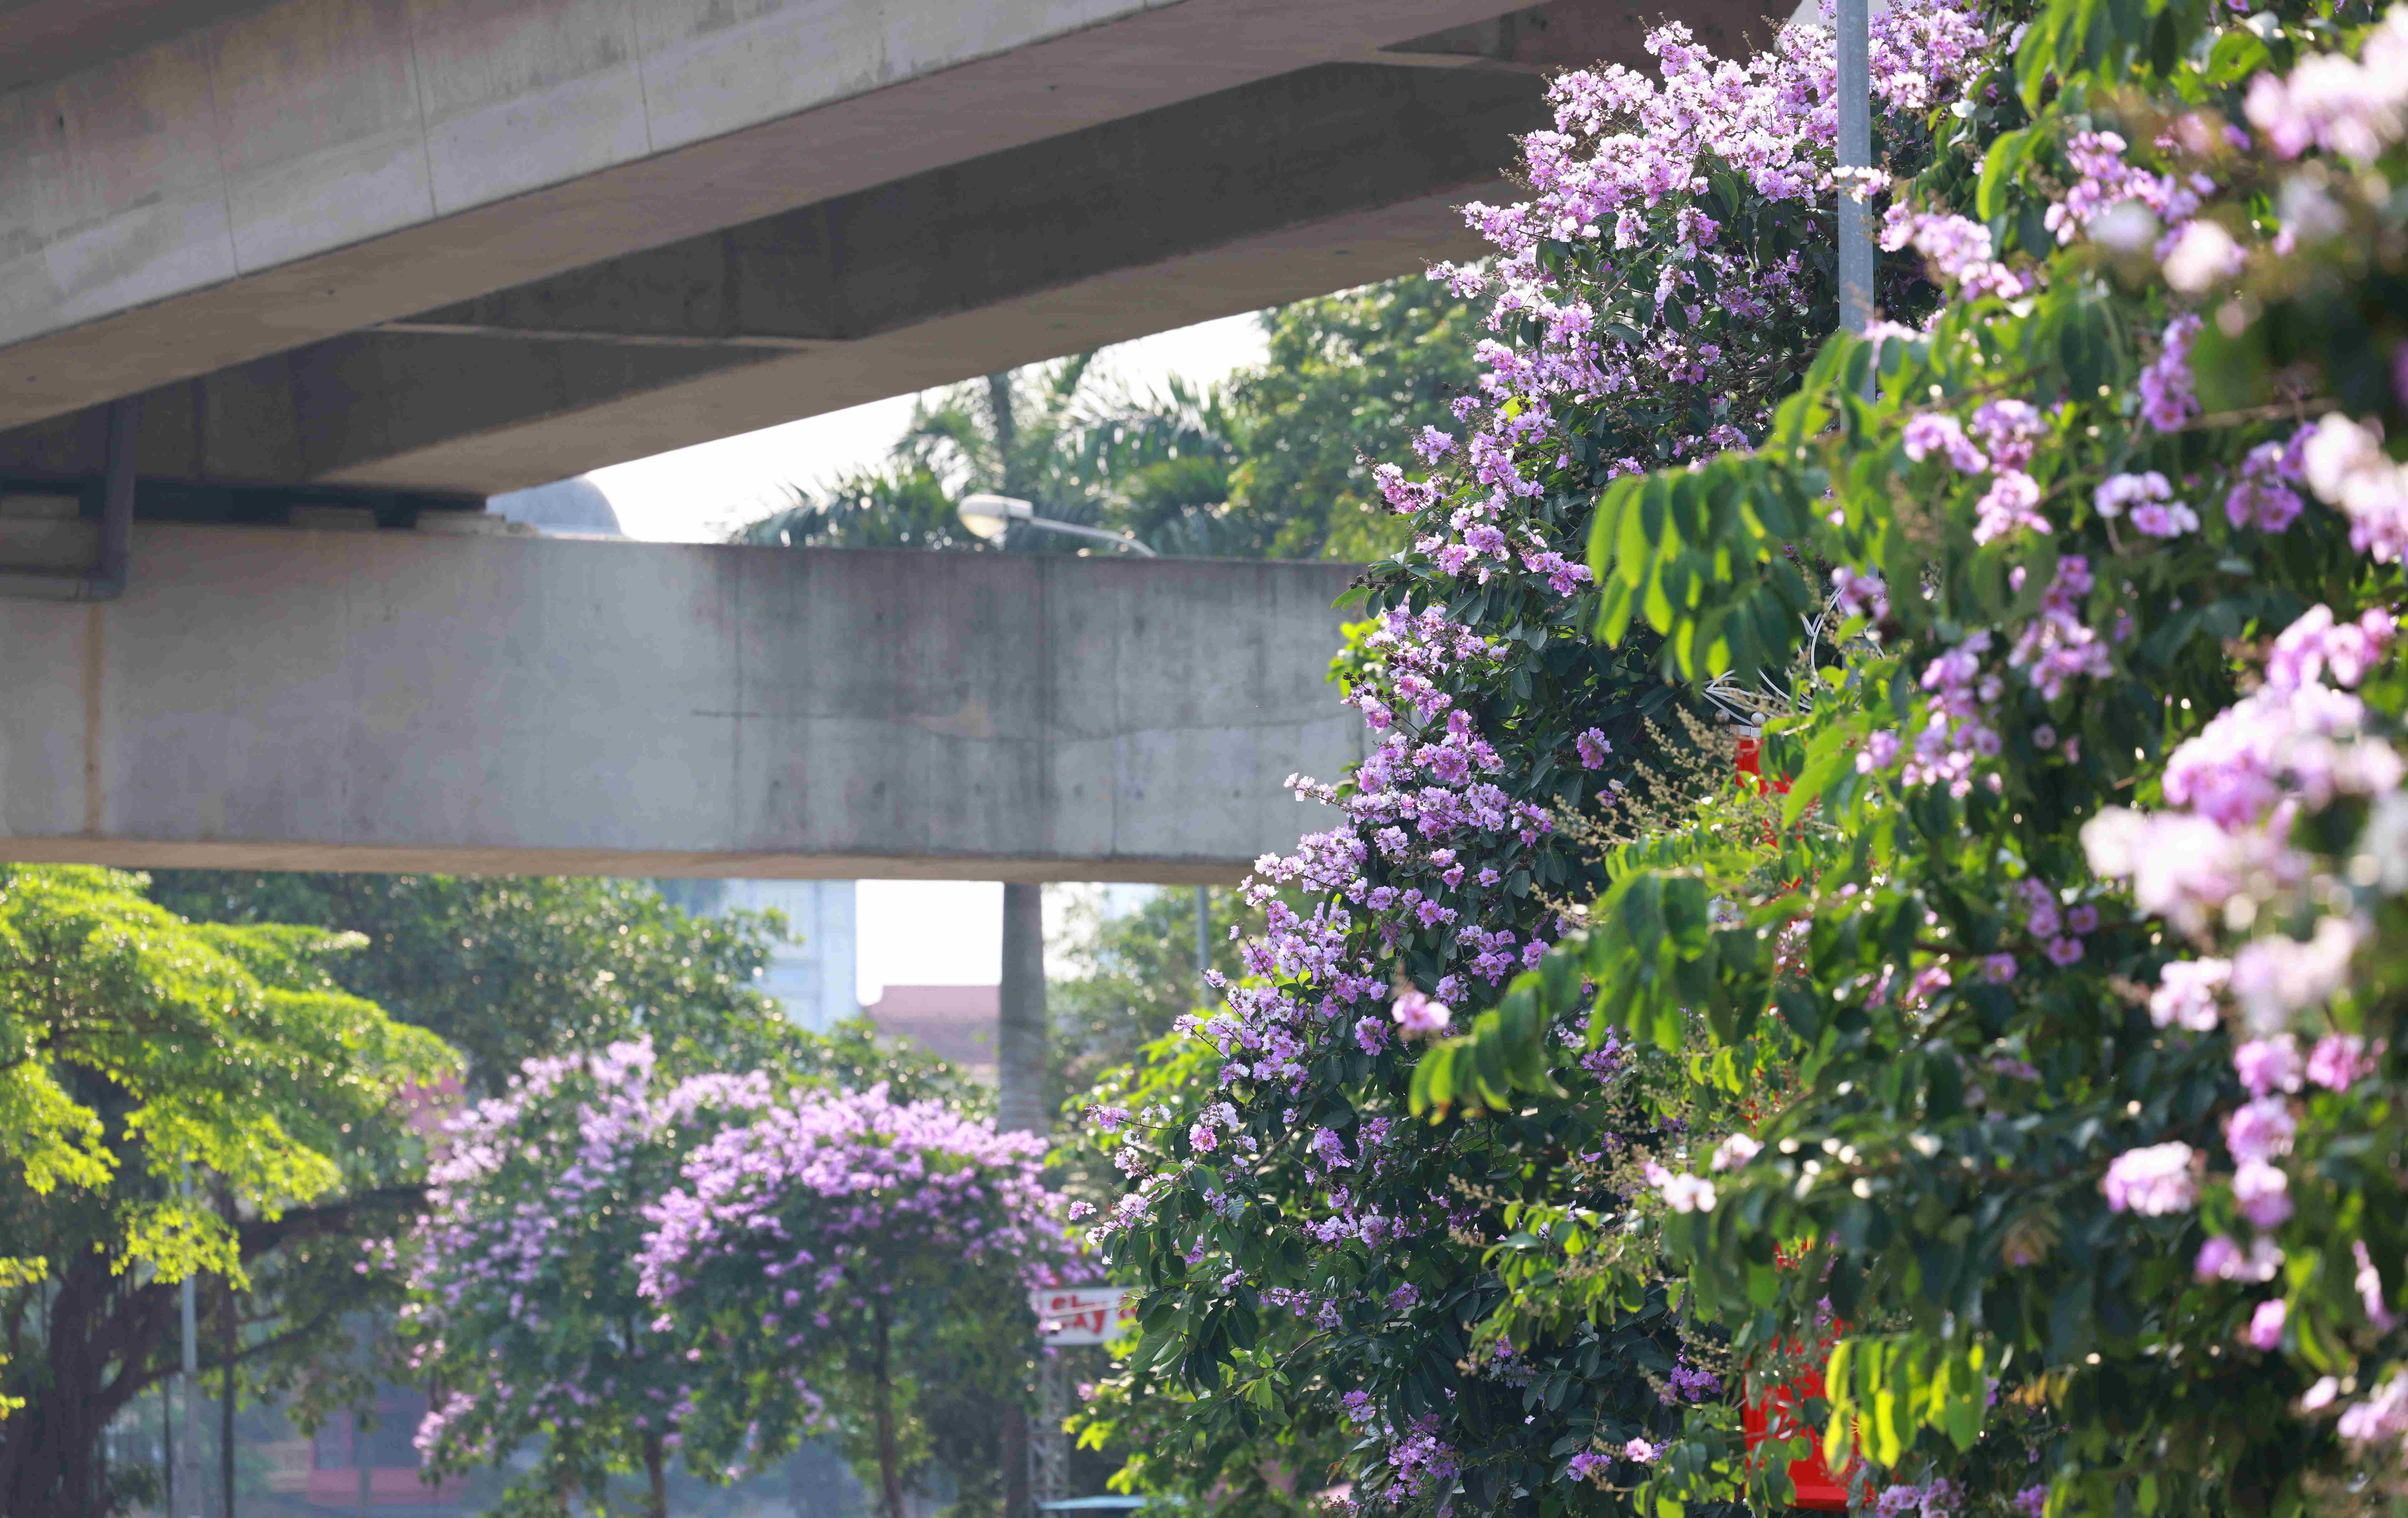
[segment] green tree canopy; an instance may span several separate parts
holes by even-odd
[[[490,1095],[526,1059],[649,1034],[669,1057],[699,1067],[744,1068],[786,1048],[789,1033],[774,1004],[755,988],[757,976],[785,927],[774,914],[688,915],[643,881],[574,878],[477,878],[402,875],[162,871],[154,878],[152,898],[188,917],[230,923],[304,923],[361,934],[361,951],[332,965],[337,984],[441,1038],[466,1056],[471,1086]]]
[[[1229,422],[1218,394],[1174,379],[1160,394],[1141,397],[1109,382],[1093,366],[1093,352],[1002,373],[923,395],[889,460],[815,491],[795,486],[796,505],[738,530],[737,541],[783,546],[918,548],[974,551],[996,548],[964,530],[955,513],[961,496],[975,492],[994,492],[1031,501],[1050,520],[1129,534],[1164,554],[1244,552],[1219,523],[1226,494]],[[999,544],[1007,551],[1068,552],[1095,548],[1093,541],[1015,525]]]
[[[373,1290],[352,1268],[359,1254],[325,1243],[367,1226],[392,1227],[419,1194],[408,1181],[420,1156],[408,1097],[453,1075],[458,1062],[437,1037],[398,1024],[339,986],[330,968],[359,938],[312,926],[194,924],[143,897],[141,877],[104,869],[0,867],[0,1230],[12,1267],[0,1278],[0,1397],[16,1404],[0,1426],[0,1509],[16,1518],[109,1512],[119,1500],[99,1439],[108,1421],[168,1370],[176,1282],[205,1271],[249,1289],[250,1317],[277,1321],[251,1338],[244,1356],[258,1375],[285,1374]]]
[[[1136,1062],[1144,1045],[1169,1033],[1181,1016],[1210,1005],[1217,996],[1198,975],[1196,961],[1196,892],[1182,888],[1165,890],[1132,911],[1108,918],[1092,903],[1073,904],[1056,946],[1070,973],[1050,977],[1046,990],[1053,1069],[1047,1091],[1054,1104],[1085,1092],[1109,1069]],[[1231,929],[1252,918],[1234,891],[1220,889],[1209,895],[1207,934],[1211,968],[1227,978],[1244,973]]]
[[[1360,454],[1398,455],[1424,425],[1451,425],[1450,401],[1473,384],[1471,306],[1444,284],[1416,276],[1295,303],[1262,314],[1270,350],[1267,362],[1213,385],[1175,379],[1142,395],[1102,379],[1092,352],[989,377],[924,395],[890,460],[813,492],[796,487],[797,505],[739,529],[738,541],[785,546],[979,549],[989,547],[962,529],[954,513],[962,494],[985,490],[1029,500],[1053,520],[1130,534],[1161,554],[1255,558],[1375,559],[1405,546],[1405,524],[1386,511]],[[1080,551],[1077,538],[1015,526],[1001,545],[1010,551]]]
[[[1451,400],[1472,390],[1476,376],[1473,351],[1484,330],[1483,315],[1443,282],[1414,276],[1300,301],[1266,312],[1268,359],[1230,380],[1226,406],[1239,420],[1238,461],[1230,473],[1230,514],[1263,538],[1265,556],[1369,562],[1407,546],[1412,523],[1391,513],[1370,479],[1370,461],[1407,459],[1409,442],[1424,426],[1455,427]]]

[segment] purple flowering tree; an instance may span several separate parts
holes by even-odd
[[[2401,561],[2408,551],[2408,21],[2348,5],[2047,4],[1894,7],[1875,24],[1877,173],[1832,174],[1828,38],[1793,31],[1766,57],[1722,66],[1663,32],[1664,84],[1612,70],[1557,80],[1558,129],[1526,143],[1530,200],[1474,213],[1500,257],[1455,279],[1492,298],[1481,392],[1380,476],[1416,539],[1365,586],[1377,623],[1342,666],[1378,742],[1352,775],[1304,789],[1345,821],[1257,869],[1254,976],[1195,1028],[1219,1055],[1212,1080],[1103,1112],[1131,1181],[1097,1236],[1149,1293],[1134,1374],[1167,1377],[1211,1426],[1340,1417],[1360,1430],[1352,1501],[1373,1508],[1782,1505],[1784,1460],[1749,1450],[1734,1406],[1819,1368],[1830,1392],[1800,1410],[1865,1506],[1887,1514],[2328,1511],[2400,1498],[2408,1411],[2402,974]],[[1613,688],[1550,677],[1631,653],[1670,680],[1760,710],[1774,802],[1750,789],[1638,822]],[[1731,1371],[1662,1439],[1620,1425],[1597,1395],[1635,1367],[1606,1337],[1637,1322],[1669,1278],[1681,1293],[1681,1342]],[[1885,199],[1884,321],[1834,337],[1813,239],[1840,192]],[[1585,1060],[1630,1058],[1657,1132],[1637,1166],[1563,1139],[1592,1096]],[[1612,845],[1583,872],[1558,840],[1581,830]]]
[[[1759,443],[1834,322],[1832,50],[1828,32],[1793,26],[1756,58],[1717,60],[1674,25],[1653,34],[1660,79],[1616,68],[1566,76],[1553,86],[1557,126],[1524,143],[1528,203],[1469,208],[1496,259],[1438,274],[1485,305],[1477,387],[1375,476],[1412,546],[1368,576],[1340,677],[1372,733],[1371,754],[1351,773],[1296,787],[1337,810],[1336,824],[1258,866],[1248,895],[1266,919],[1222,1008],[1191,1022],[1192,1040],[1098,1102],[1099,1138],[1129,1181],[1095,1231],[1116,1268],[1147,1287],[1144,1340],[1101,1404],[1115,1432],[1143,1431],[1139,1480],[1210,1493],[1232,1462],[1269,1439],[1304,1454],[1338,1444],[1341,1470],[1297,1472],[1316,1486],[1341,1476],[1363,1511],[1624,1510],[1696,1406],[1737,1434],[1741,1377],[1726,1328],[1683,1310],[1656,1241],[1660,1217],[1713,1204],[1704,1180],[1659,1195],[1646,1176],[1684,1167],[1697,1105],[1668,1053],[1588,1038],[1576,1010],[1542,1014],[1530,990],[1509,994],[1579,922],[1618,856],[1698,786],[1727,787],[1733,744],[1680,719],[1713,708],[1663,675],[1670,650],[1652,636],[1594,637],[1605,598],[1585,553],[1598,491],[1612,480]],[[1959,7],[1902,4],[1879,21],[1874,67],[1884,140],[1907,162],[1928,154],[1930,109],[1954,93],[1986,32]],[[1513,1060],[1452,1060],[1464,1090],[1499,1096],[1484,1122],[1429,1125],[1411,1110],[1413,1078],[1447,1032],[1511,1029]],[[1884,265],[1885,298],[1917,315],[1940,294],[1912,253]]]
[[[647,1331],[678,1347],[677,1435],[690,1461],[733,1472],[785,1454],[804,1433],[825,1428],[839,1434],[890,1518],[903,1518],[905,1481],[926,1437],[914,1417],[924,1389],[940,1379],[981,1381],[997,1396],[1020,1396],[1034,1325],[1025,1292],[1056,1280],[1068,1250],[1039,1177],[1042,1139],[1004,1133],[936,1102],[895,1103],[882,1085],[858,1094],[819,1096],[763,1110],[687,1153],[676,1186],[645,1210],[650,1228],[635,1268],[652,1314]]]
[[[598,1502],[612,1472],[641,1475],[651,1518],[666,1518],[666,1475],[695,1375],[681,1345],[653,1326],[654,1306],[640,1294],[636,1263],[651,1226],[643,1212],[675,1186],[683,1156],[727,1124],[747,1122],[770,1104],[775,1091],[766,1073],[669,1078],[647,1040],[611,1045],[603,1054],[529,1061],[498,1097],[480,1102],[451,1120],[430,1178],[428,1211],[413,1235],[394,1247],[407,1253],[412,1299],[401,1314],[412,1365],[437,1393],[415,1440],[429,1469],[460,1472],[535,1447],[538,1461],[508,1489],[504,1511],[564,1513],[578,1493]]]
[[[1784,1343],[1822,1343],[1831,1410],[1822,1443],[1880,1512],[2304,1511],[2398,1501],[2408,1402],[2399,960],[2402,684],[2397,634],[2408,480],[2389,443],[2408,418],[2401,178],[2408,168],[2408,19],[2351,7],[2280,7],[2248,22],[2203,3],[2123,16],[2052,2],[1973,54],[1924,165],[1892,160],[1886,245],[1919,255],[1946,298],[1917,325],[1890,321],[1829,342],[1756,448],[1606,487],[1588,544],[1603,639],[1650,630],[1681,677],[1776,680],[1765,766],[1789,785],[1778,833],[1748,837],[1698,818],[1617,860],[1585,923],[1525,984],[1539,1018],[1502,1017],[1422,1061],[1414,1096],[1426,1111],[1545,1103],[1561,1074],[1545,1013],[1686,1053],[1715,1127],[1741,1133],[1649,1176],[1693,1305],[1749,1360]],[[1693,1413],[1641,1497],[1706,1500],[1733,1491],[1743,1454],[1716,1415]],[[1737,1069],[1788,1073],[1771,1110],[1747,1112]]]

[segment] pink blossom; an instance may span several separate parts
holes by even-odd
[[[1732,1134],[1726,1138],[1716,1146],[1711,1160],[1711,1168],[1717,1171],[1726,1170],[1746,1163],[1761,1152],[1762,1144],[1746,1134]]]
[[[1965,473],[1980,473],[1989,468],[1989,460],[1968,439],[1961,424],[1955,418],[1942,414],[1923,413],[1912,417],[1904,426],[1901,447],[1909,459],[1919,462],[1931,452],[1943,452],[1955,468]]]
[[[2246,1251],[2228,1235],[2212,1236],[2200,1250],[2194,1267],[2195,1277],[2201,1282],[2223,1280],[2260,1282],[2272,1280],[2280,1269],[2284,1257],[2283,1251],[2271,1240],[2261,1238],[2254,1240]]]
[[[1409,988],[1396,995],[1390,1013],[1405,1038],[1413,1038],[1432,1037],[1443,1032],[1451,1022],[1451,1010],[1444,1002],[1434,999],[1416,989]]]
[[[2296,1092],[2300,1089],[2302,1066],[2296,1039],[2286,1032],[2271,1037],[2256,1038],[2243,1044],[2234,1052],[2233,1064],[2243,1083],[2255,1096],[2263,1097],[2274,1092]]]
[[[2380,422],[2359,423],[2334,412],[2321,419],[2302,450],[2302,471],[2314,494],[2350,519],[2352,547],[2379,563],[2399,563],[2408,554],[2408,466],[2393,460],[2383,451]]]
[[[2195,1153],[2188,1144],[2176,1141],[2134,1149],[2115,1156],[2100,1184],[2111,1210],[2120,1212],[2129,1210],[2146,1216],[2157,1216],[2189,1210],[2196,1201],[2197,1186],[2193,1167]]]
[[[2270,1161],[2290,1153],[2297,1126],[2286,1103],[2277,1096],[2258,1097],[2229,1114],[2224,1122],[2228,1148],[2237,1161],[2245,1163]]]
[[[2346,1090],[2374,1069],[2374,1061],[2367,1057],[2365,1040],[2358,1035],[2329,1034],[2318,1039],[2308,1058],[2304,1074],[2310,1082],[2336,1092]]]
[[[2372,160],[2408,126],[2408,18],[2394,8],[2367,37],[2358,60],[2336,53],[2309,53],[2286,78],[2262,72],[2252,80],[2243,107],[2250,122],[2262,130],[2280,157],[2296,157],[2312,146],[2364,162]]]
[[[2236,1170],[2232,1183],[2235,1199],[2243,1216],[2259,1228],[2276,1227],[2289,1217],[2293,1209],[2288,1194],[2288,1176],[2279,1167],[2262,1160],[2243,1161]]]
[[[1713,1211],[1717,1200],[1716,1189],[1711,1181],[1693,1175],[1670,1171],[1660,1165],[1651,1161],[1645,1166],[1643,1173],[1672,1210],[1679,1213],[1708,1212]]]
[[[2242,1337],[2253,1347],[2264,1352],[2279,1348],[2286,1317],[2286,1304],[2281,1298],[2260,1301]]]

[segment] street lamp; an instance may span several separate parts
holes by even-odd
[[[1036,528],[1094,539],[1133,551],[1142,556],[1156,556],[1154,551],[1132,537],[1036,516],[1032,503],[1025,500],[979,492],[963,497],[956,510],[964,528],[986,542],[999,542],[1014,522]]]

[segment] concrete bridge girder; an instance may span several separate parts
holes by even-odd
[[[1474,250],[1452,206],[1499,193],[1510,135],[1541,123],[1537,70],[1606,55],[1637,64],[1644,17],[1630,0],[1565,0],[1497,17],[1494,0],[1054,0],[966,7],[937,0],[765,0],[732,25],[700,0],[22,0],[0,36],[82,3],[141,18],[226,11],[214,24],[114,57],[57,43],[51,54],[83,68],[0,93],[0,215],[22,230],[0,249],[0,467],[73,474],[95,467],[96,402],[147,390],[146,474],[283,483],[315,480],[480,494],[1378,277]],[[1713,0],[1689,21],[1726,47],[1758,18],[1748,0]]]
[[[1320,814],[1282,789],[1292,772],[1334,776],[1361,752],[1362,725],[1326,680],[1340,621],[1331,603],[1354,571],[1332,565],[667,546],[399,531],[347,532],[140,523],[124,598],[93,606],[0,600],[0,858],[145,866],[702,876],[1234,881],[1262,852],[1288,849]],[[63,561],[88,551],[69,522],[44,526]]]
[[[212,23],[0,94],[0,217],[16,230],[0,265],[0,343],[26,351],[0,370],[0,422],[25,421],[691,236],[1478,19],[1495,0],[762,0],[738,11],[704,0],[280,0],[220,7]],[[41,365],[44,340],[72,337],[77,365]],[[14,24],[30,27],[72,0],[36,0]]]

